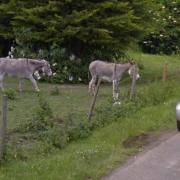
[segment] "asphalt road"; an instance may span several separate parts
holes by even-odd
[[[176,134],[165,141],[160,143],[159,145],[155,147],[143,154],[137,157],[132,163],[127,165],[128,166],[121,167],[112,172],[109,176],[103,177],[102,180],[180,180],[180,134]]]

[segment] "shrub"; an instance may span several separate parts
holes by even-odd
[[[35,110],[32,120],[29,121],[26,125],[26,129],[29,131],[35,131],[35,132],[47,130],[49,127],[53,126],[52,120],[53,118],[52,108],[51,110],[49,103],[41,96],[39,98],[39,105]]]
[[[16,100],[17,98],[17,94],[15,90],[13,89],[8,89],[4,91],[4,95],[6,95],[7,96],[9,100]]]
[[[42,134],[41,135],[42,140],[43,140],[48,143],[58,148],[64,148],[66,145],[68,141],[68,136],[64,127],[61,125],[56,124],[55,126],[54,124],[54,126],[50,128]]]
[[[135,102],[134,102],[127,100],[128,101],[124,101],[121,105],[115,105],[113,106],[111,101],[110,101],[106,104],[102,104],[104,105],[96,109],[96,114],[93,126],[97,127],[101,127],[108,123],[113,122],[111,121],[119,120],[128,116],[131,114],[135,113],[138,109],[140,107],[136,106]]]
[[[156,54],[169,54],[167,55],[174,54],[178,54],[180,50],[178,37],[177,33],[172,32],[172,34],[169,33],[171,32],[166,32],[166,34],[162,34],[161,32],[157,33],[154,33],[150,34],[146,37],[145,37],[143,41],[139,43],[140,46],[143,52],[147,53]]]
[[[71,113],[71,115],[70,113],[66,119],[66,125],[67,131],[69,138],[70,141],[75,140],[81,138],[83,138],[88,137],[91,132],[91,124],[86,120],[88,119],[84,119],[79,116],[78,116],[73,113]]]
[[[160,54],[178,54],[180,51],[180,41],[179,24],[178,24],[180,19],[179,12],[180,1],[175,1],[163,0],[157,3],[161,6],[159,6],[159,13],[158,11],[157,16],[154,20],[159,24],[154,32],[149,33],[140,44],[141,47],[143,51],[147,53]]]

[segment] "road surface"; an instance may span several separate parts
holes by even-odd
[[[180,180],[180,134],[175,134],[175,135],[171,137],[165,141],[160,143],[159,145],[155,147],[143,154],[138,156],[137,157],[132,163],[127,165],[123,167],[121,167],[112,172],[109,176],[103,177],[102,180]]]

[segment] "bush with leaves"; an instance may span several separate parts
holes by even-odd
[[[49,144],[52,144],[50,145],[57,147],[55,148],[60,148],[60,149],[65,147],[68,142],[69,139],[65,129],[63,125],[55,124],[57,125],[53,125],[53,127],[49,128],[48,129],[48,130],[41,134],[41,139]]]
[[[57,0],[51,1],[43,1],[39,0],[28,2],[25,0],[9,0],[7,1],[3,1],[0,5],[0,46],[6,42],[8,47],[13,41],[17,45],[16,57],[39,58],[45,58],[51,63],[57,63],[57,67],[54,67],[56,74],[53,79],[54,82],[83,82],[87,81],[88,64],[95,59],[101,59],[107,61],[117,60],[120,56],[121,57],[132,42],[136,42],[143,34],[153,28],[155,23],[153,22],[154,13],[149,13],[156,11],[153,0],[135,0],[131,1],[127,0],[120,1],[112,0],[93,1],[85,0],[81,1],[73,0],[61,2]]]
[[[68,138],[69,136],[69,141],[75,140],[80,138],[84,138],[89,136],[91,132],[92,125],[89,121],[88,123],[87,117],[86,119],[76,115],[77,114],[72,113],[70,114],[66,117],[66,122],[65,122],[67,130]]]
[[[176,0],[171,1],[167,0],[160,0],[159,5],[159,13],[158,11],[157,16],[155,19],[159,25],[156,30],[150,33],[140,42],[140,46],[144,52],[155,54],[176,54],[180,53],[180,32],[179,28],[180,24],[180,15],[179,17],[180,9],[180,1]]]
[[[44,97],[40,95],[39,98],[39,106],[33,111],[35,111],[32,119],[28,121],[29,122],[25,125],[26,127],[25,129],[28,131],[30,131],[38,133],[48,130],[49,127],[50,129],[53,125],[52,118],[53,120],[53,115],[52,110],[49,104],[44,98]]]
[[[17,94],[15,90],[13,89],[8,89],[4,90],[3,94],[6,95],[9,100],[16,100],[17,98]]]

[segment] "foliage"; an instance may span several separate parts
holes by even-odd
[[[48,130],[48,128],[53,126],[52,121],[53,116],[52,112],[52,108],[51,110],[49,103],[45,100],[43,96],[40,96],[39,99],[39,106],[35,108],[35,112],[33,116],[32,120],[28,121],[28,122],[25,126],[26,131],[32,131],[38,134],[40,131],[40,133],[44,131]]]
[[[6,49],[13,43],[16,45],[16,57],[28,57],[32,58],[39,57],[48,59],[51,62],[56,62],[58,65],[56,69],[58,76],[54,77],[54,82],[64,82],[69,81],[78,82],[87,80],[87,71],[89,62],[96,58],[100,58],[109,61],[116,60],[124,54],[124,50],[128,47],[130,43],[134,42],[146,32],[153,28],[154,24],[153,19],[153,14],[148,11],[155,11],[153,0],[136,0],[132,1],[124,0],[101,0],[103,1],[75,0],[68,1],[48,0],[44,1],[36,0],[32,2],[28,2],[24,0],[9,0],[7,1],[3,1],[0,5],[0,44],[5,45]],[[3,52],[7,51],[2,49],[2,55],[7,55]]]
[[[5,93],[3,94],[7,96],[9,100],[16,100],[17,98],[17,94],[15,90],[10,88],[3,91],[5,92],[2,93]]]
[[[166,0],[161,0],[163,1],[160,1],[161,6],[160,7],[158,15],[157,13],[157,18],[154,19],[159,23],[159,26],[157,30],[148,34],[140,44],[140,47],[141,45],[143,51],[146,52],[155,54],[159,53],[160,54],[170,54],[179,53],[180,51],[180,28],[179,30],[180,23],[180,19],[179,15],[180,11],[180,2],[177,0],[170,1]]]
[[[92,127],[91,123],[86,120],[88,119],[83,119],[79,117],[77,117],[74,113],[70,113],[66,118],[66,126],[69,139],[69,141],[75,140],[80,138],[84,138],[89,136],[91,132],[92,128]]]
[[[46,142],[52,146],[56,147],[57,148],[64,148],[66,145],[68,141],[68,137],[65,129],[62,125],[55,125],[51,128],[50,128],[42,134],[41,133],[41,138]]]

